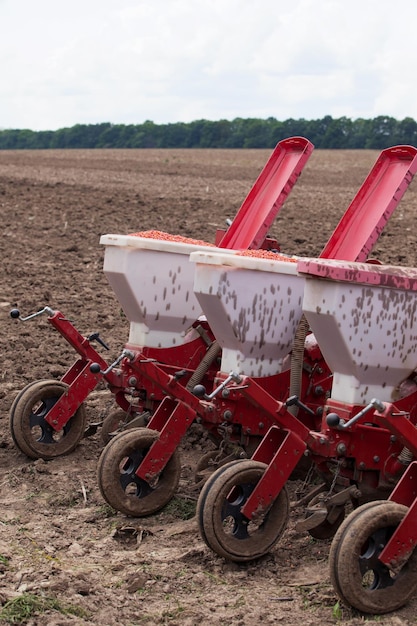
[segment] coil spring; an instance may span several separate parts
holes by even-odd
[[[404,447],[398,456],[398,461],[405,465],[409,465],[411,463],[413,459],[413,455],[411,451],[408,448]]]

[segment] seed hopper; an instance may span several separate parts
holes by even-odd
[[[101,454],[98,465],[98,481],[103,496],[110,505],[127,515],[142,516],[154,512],[169,501],[177,487],[180,468],[178,445],[191,423],[197,420],[220,442],[220,448],[202,459],[199,469],[203,473],[220,462],[220,473],[233,471],[236,458],[256,455],[242,463],[260,462],[259,455],[272,450],[276,445],[287,459],[284,470],[279,469],[281,485],[276,491],[277,497],[289,476],[312,459],[303,455],[309,433],[319,431],[332,380],[329,369],[314,336],[306,330],[302,306],[306,279],[297,269],[296,259],[285,260],[251,257],[252,253],[241,253],[208,248],[191,253],[190,258],[194,274],[194,294],[221,349],[220,365],[210,390],[201,383],[186,387],[176,380],[163,375],[136,350],[125,365],[154,380],[164,389],[166,396],[148,422],[147,428],[121,433],[112,439]],[[354,259],[366,258],[410,181],[417,166],[416,149],[402,146],[387,150],[382,153],[326,245],[322,255],[337,257],[339,253]],[[250,542],[238,541],[236,555],[227,546],[223,553],[226,557],[246,560],[264,552],[271,544],[254,536],[259,545],[253,553]],[[319,510],[320,520],[315,516],[313,526],[319,526],[318,535],[328,531],[327,508]],[[210,477],[202,494],[207,498],[214,481]],[[224,460],[234,458],[232,466],[224,465]],[[222,516],[215,521],[224,528]],[[210,503],[199,508],[206,511],[211,507]],[[204,522],[204,534],[211,522]],[[216,535],[216,529],[210,529],[210,536]],[[138,283],[136,289],[144,297]],[[340,506],[337,511],[339,521],[341,510]]]
[[[112,432],[130,426],[143,426],[167,394],[164,384],[172,378],[183,387],[203,382],[210,390],[218,365],[219,348],[194,296],[192,267],[188,261],[190,252],[213,245],[205,242],[166,241],[145,238],[108,235],[102,238],[106,248],[104,269],[124,308],[130,323],[129,341],[115,361],[108,363],[95,346],[110,349],[97,332],[84,336],[62,312],[46,307],[32,315],[21,317],[18,309],[11,312],[12,318],[29,321],[45,313],[49,322],[75,350],[79,357],[60,380],[41,380],[32,382],[19,392],[10,408],[10,428],[15,445],[29,457],[49,459],[72,452],[83,436],[94,433],[100,425],[103,440],[107,442]],[[278,143],[240,208],[229,228],[216,234],[216,244],[220,249],[279,248],[278,243],[266,235],[313,151],[312,143],[301,137],[292,137]],[[87,428],[84,401],[100,383],[105,383],[114,396],[115,407],[102,423],[90,424]],[[132,367],[132,355],[140,351],[136,366]]]

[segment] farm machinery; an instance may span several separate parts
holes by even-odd
[[[209,389],[218,369],[219,348],[192,291],[192,267],[188,262],[189,253],[213,244],[179,241],[159,242],[130,237],[134,243],[130,249],[127,273],[133,273],[132,279],[141,285],[140,290],[148,293],[153,309],[132,311],[126,280],[116,277],[116,292],[122,290],[122,300],[128,304],[125,312],[131,323],[128,344],[114,362],[108,363],[94,345],[110,350],[97,331],[84,337],[62,312],[46,307],[31,315],[22,318],[18,309],[11,310],[11,317],[25,322],[46,314],[49,323],[74,349],[79,357],[60,380],[41,380],[32,382],[19,392],[10,408],[10,428],[15,445],[30,458],[50,459],[72,452],[84,436],[95,433],[100,424],[102,438],[106,444],[112,433],[125,427],[143,426],[165,397],[167,392],[159,385],[158,377],[152,373],[157,367],[184,387],[204,382]],[[267,236],[269,229],[282,207],[313,151],[313,145],[304,137],[292,137],[278,143],[227,230],[216,232],[216,246],[222,249],[268,248],[279,249],[279,242]],[[114,396],[115,406],[102,423],[87,426],[84,402],[97,385],[105,383]],[[109,275],[118,274],[112,270],[119,262],[123,237],[110,237],[112,245],[106,256],[106,269],[110,266]],[[139,345],[141,356],[139,370],[130,368],[132,351]],[[157,274],[159,270],[166,279],[166,285]],[[173,259],[179,262],[175,268],[170,265]],[[146,376],[145,369],[151,370],[151,376]]]
[[[401,184],[407,185],[415,172],[417,151],[412,149],[405,161],[389,161],[389,153],[383,154],[379,180],[374,169],[365,186],[369,194],[360,194],[343,217],[319,259],[287,258],[269,253],[230,253],[211,249],[192,252],[189,259],[195,266],[193,290],[221,349],[221,364],[210,392],[200,383],[180,397],[173,389],[164,413],[157,411],[146,429],[122,433],[112,440],[101,454],[97,476],[104,498],[123,513],[144,515],[159,486],[149,478],[160,477],[190,422],[197,418],[207,428],[213,421],[229,437],[246,438],[245,454],[258,443],[250,458],[236,459],[219,467],[206,481],[198,499],[197,520],[205,543],[223,558],[246,562],[264,555],[277,543],[287,525],[290,505],[285,484],[305,457],[321,481],[304,494],[305,518],[297,527],[319,538],[330,538],[336,533],[330,561],[333,585],[343,600],[365,611],[382,612],[392,610],[405,602],[417,586],[417,573],[413,551],[417,539],[415,471],[417,432],[416,334],[413,321],[417,311],[417,270],[365,262],[397,199]],[[291,384],[283,364],[290,348],[294,359],[297,339],[302,347],[300,397],[286,395]],[[307,356],[316,350],[316,364],[327,364],[332,376],[317,383],[309,370]],[[347,504],[353,506],[355,512],[344,521]],[[364,577],[372,573],[371,583],[364,587]],[[307,389],[301,380],[309,373]],[[326,391],[312,393],[316,386]]]
[[[417,338],[414,321],[417,310],[417,269],[329,259],[300,259],[297,263],[297,275],[304,282],[302,310],[333,374],[331,395],[324,406],[319,426],[311,430],[281,402],[275,399],[251,378],[243,375],[228,384],[228,394],[241,393],[256,410],[276,418],[250,459],[232,462],[216,470],[201,489],[197,507],[197,517],[202,537],[208,546],[220,555],[233,561],[248,561],[267,553],[281,536],[287,524],[289,505],[286,483],[299,459],[306,454],[323,482],[310,492],[306,501],[306,517],[299,525],[299,530],[309,530],[316,538],[334,536],[330,559],[331,577],[336,591],[344,601],[365,612],[388,612],[404,604],[417,587],[417,556],[413,551],[417,542],[417,493],[416,489],[417,421],[417,388],[415,377]],[[197,287],[203,285],[204,297],[208,293],[205,273],[215,261],[195,252]],[[222,280],[226,281],[230,266],[228,260],[218,258],[223,265]],[[349,503],[355,509],[345,520],[345,506]],[[222,335],[227,342],[228,331],[226,327]]]
[[[303,455],[307,448],[304,442],[312,433],[320,431],[333,377],[314,334],[308,331],[303,315],[302,304],[306,279],[297,270],[297,259],[283,258],[269,251],[252,251],[234,252],[207,248],[192,253],[186,261],[194,276],[193,291],[221,348],[221,362],[210,389],[199,383],[185,387],[178,381],[160,374],[153,364],[147,364],[139,351],[132,350],[131,360],[123,365],[154,379],[158,373],[158,385],[165,390],[166,396],[144,428],[126,431],[113,438],[103,450],[98,463],[98,482],[104,498],[111,506],[125,514],[139,517],[154,512],[170,500],[177,487],[179,471],[178,446],[183,436],[194,421],[200,422],[220,444],[220,448],[202,459],[199,470],[213,470],[217,462],[229,472],[226,460],[233,462],[257,455],[268,445],[271,431],[275,437],[269,448],[282,443],[283,434],[288,431],[284,455],[290,455],[285,473],[280,467],[282,487],[291,475],[312,465],[314,457]],[[416,149],[409,147],[395,147],[382,153],[323,250],[322,257],[365,260],[411,179],[417,166]],[[129,254],[129,246],[144,246],[114,234],[101,239],[107,248],[104,268],[123,307],[136,306],[129,313],[130,319],[139,319],[140,312],[151,305],[152,296],[126,270],[125,255]],[[337,521],[332,519],[326,506],[314,508],[313,495],[322,504],[324,484],[317,493],[309,494],[308,530],[318,536],[329,536],[344,517],[344,506],[329,506],[337,515]],[[252,552],[246,541],[237,541],[244,554],[233,554],[227,548],[223,553],[225,557],[246,560],[264,553],[268,548],[260,541],[259,552]],[[338,456],[328,447],[328,455],[323,462],[324,469],[328,460],[337,465]],[[169,242],[158,241],[151,244],[160,251],[167,248]],[[121,256],[110,266],[114,246]],[[210,477],[202,494],[207,494],[213,483]],[[360,493],[352,489],[343,495]],[[167,267],[174,267],[177,261],[171,261]],[[142,264],[138,261],[134,265],[137,269]]]
[[[359,520],[375,507],[395,507],[386,532],[387,551],[377,546],[369,557],[358,557],[358,545],[350,561],[350,579],[363,564],[376,575],[368,594],[381,593],[389,611],[399,584],[390,571],[405,562],[397,581],[403,580],[405,568],[413,570],[415,510],[414,463],[416,456],[417,388],[414,353],[417,339],[413,326],[417,270],[365,262],[417,169],[417,150],[407,145],[384,150],[318,258],[290,258],[270,251],[265,236],[279,205],[266,199],[267,214],[252,227],[257,212],[241,210],[217,246],[157,239],[146,236],[105,235],[100,241],[106,246],[104,270],[130,322],[130,340],[118,358],[110,365],[90,346],[96,335],[84,339],[59,312],[44,309],[53,325],[68,339],[82,357],[49,395],[43,381],[29,385],[17,397],[10,412],[14,441],[29,456],[52,457],[57,446],[53,433],[65,431],[63,439],[70,441],[70,424],[88,393],[101,379],[107,382],[119,407],[129,418],[125,423],[147,427],[129,428],[110,439],[98,462],[98,481],[106,502],[127,515],[142,516],[155,512],[169,501],[177,488],[180,470],[178,445],[191,423],[199,421],[221,449],[202,461],[201,468],[221,463],[205,482],[198,501],[197,516],[201,534],[208,546],[227,559],[246,562],[267,553],[279,539],[288,522],[289,504],[286,483],[301,462],[307,461],[306,486],[312,472],[321,479],[298,503],[306,506],[306,516],[298,527],[319,538],[336,536],[331,563],[336,592],[354,605],[340,570],[350,548],[349,520]],[[188,345],[193,360],[184,358],[183,346],[196,341],[201,350]],[[391,547],[390,535],[401,538],[403,548]],[[354,511],[344,522],[346,505],[353,505]],[[366,610],[365,590],[359,596]],[[42,433],[33,443],[35,429]],[[414,590],[414,577],[408,578]]]

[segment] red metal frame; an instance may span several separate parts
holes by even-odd
[[[344,458],[348,468],[341,468],[340,477],[345,486],[356,483],[364,486],[366,490],[391,489],[404,471],[406,466],[394,462],[405,445],[417,456],[417,429],[415,425],[417,418],[416,407],[417,391],[393,405],[388,405],[383,413],[369,412],[363,420],[366,424],[358,422],[346,430],[327,426],[326,416],[342,407],[345,412],[343,418],[347,421],[358,413],[363,407],[342,405],[328,400],[320,430],[310,430],[296,417],[289,412],[285,405],[274,398],[252,380],[244,377],[239,385],[238,389],[252,405],[261,409],[264,419],[275,420],[251,458],[266,464],[267,468],[240,511],[248,519],[253,519],[259,512],[259,503],[263,502],[265,507],[264,512],[276,498],[283,487],[288,477],[295,468],[303,453],[307,450],[312,461],[323,475],[332,476],[328,463]],[[372,446],[368,445],[372,439]]]
[[[48,318],[48,322],[69,342],[81,358],[76,361],[64,375],[61,380],[69,385],[68,390],[58,399],[45,416],[45,420],[55,431],[60,431],[101,380],[105,380],[116,401],[123,410],[129,412],[132,408],[125,396],[127,390],[132,387],[129,382],[130,377],[139,375],[137,379],[139,386],[142,380],[142,375],[146,370],[145,361],[151,364],[156,372],[157,367],[155,363],[157,357],[163,357],[164,362],[157,361],[158,366],[165,369],[164,374],[171,377],[181,371],[181,383],[185,386],[206,352],[207,346],[201,337],[183,345],[181,350],[174,348],[161,349],[157,348],[145,348],[140,354],[140,364],[137,370],[133,371],[128,366],[130,360],[124,359],[121,364],[121,368],[109,369],[109,364],[91,344],[90,340],[79,333],[70,320],[59,311],[55,311]],[[160,377],[155,375],[147,378],[150,382],[147,388],[147,396],[152,398],[153,405],[157,405],[164,397],[164,393],[159,382]],[[214,366],[206,375],[206,384],[211,385],[218,367]],[[210,340],[214,340],[207,325],[203,322],[197,322],[196,326],[202,324],[206,326],[206,331]],[[97,364],[100,368],[99,373],[91,370],[92,364]]]

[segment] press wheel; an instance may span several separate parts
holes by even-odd
[[[417,588],[417,551],[414,552],[399,572],[394,573],[378,560],[378,557],[408,510],[406,506],[390,501],[375,501],[361,506],[346,518],[333,539],[329,557],[330,575],[333,586],[343,602],[364,613],[381,614],[396,610],[403,606],[415,592]]]
[[[11,405],[9,411],[9,424],[12,437],[15,445],[22,451],[23,451],[21,447],[18,443],[15,436],[14,431],[13,425],[15,420],[15,411],[22,397],[23,396],[28,393],[29,388],[33,387],[35,385],[40,381],[33,381],[26,385],[23,389],[18,392]],[[29,448],[27,452],[30,452]],[[26,452],[23,453],[27,454]]]
[[[61,430],[55,431],[44,418],[50,410],[69,387],[66,383],[54,380],[43,380],[28,384],[18,395],[12,404],[10,411],[10,428],[12,437],[15,444],[20,450],[30,458],[35,459],[41,458],[46,460],[65,455],[74,450],[83,437],[86,426],[86,417],[84,405],[80,405],[74,415],[70,417]]]
[[[363,515],[363,511],[374,507],[375,506],[379,506],[380,502],[379,500],[377,501],[371,501],[353,510],[341,525],[335,534],[332,542],[329,554],[329,566],[331,571],[335,568],[335,564],[337,560],[338,556],[338,549],[340,542],[340,537],[343,533],[348,521],[351,522],[359,515]],[[336,578],[332,577],[332,582],[334,589],[341,599],[342,596],[342,590],[338,586]]]
[[[197,518],[202,538],[213,551],[227,559],[239,562],[249,561],[260,557],[269,552],[285,530],[289,516],[289,500],[286,488],[284,487],[268,511],[255,521],[250,521],[242,515],[241,509],[264,473],[267,466],[262,463],[251,460],[243,460],[232,462],[218,469],[206,483],[201,491],[197,507]]]
[[[217,470],[210,475],[204,484],[200,492],[196,508],[196,516],[199,527],[200,534],[208,546],[211,547],[209,544],[204,532],[203,523],[202,518],[206,500],[212,486],[217,479],[219,473],[224,469],[229,468],[239,463],[242,463],[242,460],[235,460],[228,463]]]
[[[155,513],[166,505],[172,498],[176,492],[180,478],[181,466],[179,453],[176,449],[157,479],[151,484],[135,475],[137,470],[153,443],[159,438],[159,432],[146,428],[136,428],[117,434],[106,446],[100,456],[97,468],[98,483],[102,496],[110,506],[128,516],[141,517]]]

